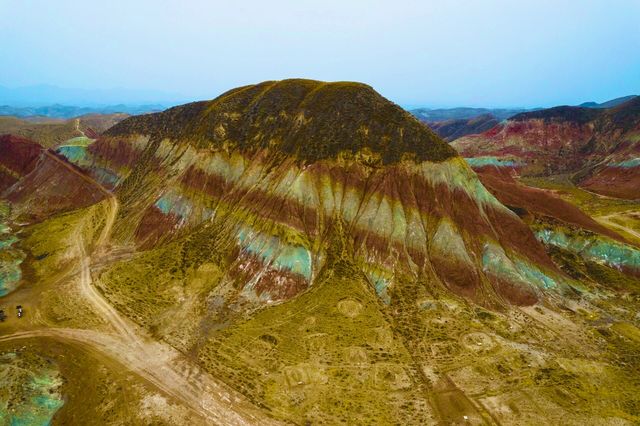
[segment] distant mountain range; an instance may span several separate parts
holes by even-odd
[[[65,119],[90,114],[111,114],[122,113],[130,115],[135,115],[153,112],[158,112],[166,109],[169,105],[157,104],[131,105],[121,104],[89,107],[91,106],[78,106],[55,104],[51,105],[35,107],[18,107],[6,105],[0,105],[0,116],[12,116],[20,118],[39,117],[58,118]]]
[[[620,97],[602,103],[590,102],[586,102],[579,105],[581,107],[589,108],[602,109],[611,108],[622,104],[633,99],[638,95],[630,95],[628,96]]]
[[[479,116],[467,119],[454,119],[430,122],[427,123],[432,130],[436,132],[439,136],[448,141],[452,141],[464,136],[471,134],[475,134],[482,133],[492,128],[501,122],[493,114],[484,114]]]
[[[38,107],[55,104],[72,105],[82,107],[93,107],[124,104],[131,105],[146,105],[151,104],[174,105],[186,101],[185,97],[174,93],[167,93],[149,90],[134,90],[118,88],[108,89],[87,89],[65,88],[52,85],[34,85],[22,87],[12,88],[0,86],[0,105],[9,105],[17,107]]]
[[[423,122],[433,122],[447,120],[467,120],[489,114],[501,121],[512,117],[517,114],[525,112],[540,110],[545,108],[484,108],[462,107],[457,107],[453,108],[438,108],[434,109],[428,108],[419,108],[410,110],[410,112]],[[591,101],[580,104],[579,107],[590,108],[597,108],[597,109],[614,107],[622,104],[638,96],[636,95],[630,95],[613,99],[605,102],[599,103]]]
[[[105,114],[124,113],[132,115],[151,112],[156,112],[186,101],[185,97],[175,94],[144,90],[114,89],[102,89],[98,90],[65,88],[49,85],[36,85],[16,88],[0,87],[0,115],[23,118],[37,116],[42,117],[66,119],[88,114]]]
[[[480,116],[489,114],[501,121],[519,113],[527,111],[532,109],[518,108],[501,109],[499,108],[482,108],[460,107],[455,108],[441,109],[420,108],[411,110],[410,112],[423,122],[433,122],[447,120],[469,120]]]
[[[468,135],[481,133],[503,121],[523,113],[549,110],[541,108],[501,108],[485,108],[457,107],[456,108],[440,109],[420,108],[409,111],[421,121],[427,124],[441,137],[449,141]],[[602,103],[592,102],[585,102],[578,107],[593,109],[603,109],[615,107],[635,98],[637,94],[613,99]],[[583,111],[583,115],[589,115],[589,111]],[[568,108],[574,111],[571,107],[555,107],[559,108]]]

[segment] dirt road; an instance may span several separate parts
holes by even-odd
[[[609,215],[597,216],[593,218],[602,224],[611,228],[612,227],[616,229],[624,232],[636,238],[639,243],[640,241],[640,233],[634,229],[623,225],[613,221],[612,219],[620,215],[620,213],[607,214]]]
[[[131,371],[137,374],[203,417],[208,424],[233,425],[249,425],[278,424],[273,420],[266,418],[241,398],[236,397],[213,381],[208,380],[206,375],[195,375],[188,362],[183,361],[176,354],[160,345],[149,351],[152,345],[146,345],[143,351],[132,349],[128,342],[116,336],[91,330],[56,328],[50,328],[16,333],[0,337],[0,342],[22,339],[48,337],[78,343],[92,350],[96,350],[118,362]]]
[[[95,244],[96,248],[100,248],[104,247],[111,235],[112,230],[116,219],[119,207],[119,203],[116,197],[110,194],[108,198],[109,208],[105,222],[105,224],[98,239]]]
[[[93,332],[88,340],[86,335],[71,333],[70,338],[82,337],[84,342],[92,342],[101,349],[175,398],[182,401],[209,420],[225,424],[276,424],[263,416],[239,395],[232,395],[231,391],[222,385],[169,345],[157,342],[144,335],[144,332],[113,308],[92,285],[90,270],[90,261],[82,241],[79,237],[77,241],[81,264],[80,285],[82,293],[97,314],[111,325],[116,334],[107,339]],[[105,227],[108,236],[114,220],[110,219]],[[115,218],[116,212],[112,211],[108,217]]]
[[[17,332],[10,335],[0,337],[0,341],[5,341],[28,338],[47,337],[76,342],[106,355],[147,380],[203,417],[207,424],[212,423],[227,425],[270,425],[279,423],[265,415],[242,396],[214,378],[171,346],[154,340],[142,329],[119,313],[92,285],[91,266],[93,256],[99,257],[109,240],[117,215],[119,204],[115,196],[84,174],[83,179],[88,180],[100,190],[108,195],[108,208],[105,224],[94,246],[93,255],[88,253],[88,245],[79,232],[73,236],[74,241],[73,248],[78,259],[79,272],[74,282],[79,292],[93,311],[109,325],[112,331],[104,332],[88,329],[46,328]],[[49,152],[45,153],[57,161],[64,163],[54,155]],[[74,173],[80,172],[71,168]]]

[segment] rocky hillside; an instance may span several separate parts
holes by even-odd
[[[2,154],[0,157],[0,193],[5,190],[18,181],[35,168],[37,160],[43,149],[39,144],[24,138],[10,135],[4,135],[0,137],[0,151]]]
[[[546,176],[571,173],[575,182],[586,188],[603,194],[632,199],[640,197],[637,190],[640,179],[640,97],[635,97],[630,100],[613,108],[603,109],[575,107],[560,107],[519,114],[486,132],[456,140],[453,145],[465,157],[473,158],[472,164],[486,164],[491,163],[516,169],[523,175]]]
[[[240,254],[226,269],[229,277],[249,300],[284,300],[308,288],[331,267],[332,247],[339,243],[341,252],[358,266],[384,301],[391,303],[395,277],[432,282],[430,292],[442,288],[488,306],[508,302],[530,304],[544,291],[543,281],[529,282],[528,273],[548,277],[549,286],[560,292],[567,288],[562,277],[523,223],[488,193],[466,165],[449,146],[403,110],[378,95],[370,87],[352,83],[325,83],[303,80],[264,83],[233,90],[212,101],[173,108],[162,113],[130,118],[113,127],[81,155],[69,155],[69,160],[86,169],[97,180],[114,187],[122,203],[121,237],[149,249],[206,225],[218,231],[223,258]],[[495,267],[506,256],[519,259],[503,270]]]
[[[21,220],[37,221],[49,217],[54,214],[88,206],[97,202],[105,197],[105,191],[96,191],[91,179],[78,168],[72,164],[62,155],[58,156],[52,151],[44,149],[39,143],[23,138],[10,135],[0,136],[0,197],[8,200],[15,204],[14,212],[21,215]],[[78,143],[78,138],[67,142]]]
[[[445,303],[472,303],[495,310],[575,293],[572,280],[553,263],[526,224],[487,191],[461,157],[422,123],[363,84],[288,80],[233,89],[214,100],[177,107],[158,114],[128,118],[109,130],[103,137],[84,147],[60,147],[58,152],[107,187],[113,188],[121,204],[113,235],[120,246],[135,246],[140,254],[110,266],[101,273],[98,284],[102,293],[127,316],[185,353],[192,353],[205,368],[284,419],[330,422],[354,420],[350,403],[360,405],[362,419],[394,418],[420,423],[436,416],[425,399],[424,388],[450,385],[437,373],[425,373],[422,366],[432,363],[434,354],[420,337],[431,333],[432,324],[424,312]],[[303,388],[308,385],[297,406],[282,398],[291,386]],[[347,373],[343,365],[364,363],[362,371],[369,379]],[[402,409],[400,400],[416,400],[414,409]],[[240,349],[252,341],[251,350]]]

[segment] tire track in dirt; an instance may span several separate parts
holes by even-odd
[[[121,316],[119,312],[108,303],[92,284],[90,266],[91,260],[86,250],[82,236],[78,234],[76,238],[77,249],[80,257],[80,287],[82,293],[91,304],[98,315],[109,323],[118,335],[115,340],[104,340],[98,343],[114,357],[121,360],[126,365],[177,399],[182,401],[208,419],[225,424],[243,425],[248,424],[276,424],[276,422],[263,415],[239,395],[232,395],[232,391],[227,389],[169,345],[157,342],[142,336],[137,326]],[[118,200],[110,193],[109,202],[110,207],[105,224],[96,244],[96,249],[100,249],[107,241],[111,234],[119,206]],[[106,342],[121,349],[118,352],[110,351]],[[197,370],[196,375],[190,373]]]
[[[99,352],[117,361],[131,371],[137,374],[167,394],[182,402],[209,422],[224,425],[240,425],[277,424],[277,422],[264,417],[240,398],[235,397],[215,383],[209,383],[205,380],[201,389],[189,382],[173,368],[174,354],[164,353],[153,358],[149,358],[149,352],[132,350],[128,343],[118,337],[91,330],[58,328],[45,329],[17,332],[10,335],[0,337],[0,342],[4,342],[32,338],[51,338],[78,343],[91,349]]]
[[[170,345],[156,341],[145,335],[144,331],[120,314],[99,292],[92,284],[91,269],[91,256],[88,252],[83,236],[78,231],[74,236],[74,249],[79,259],[79,278],[77,282],[80,292],[94,312],[111,326],[113,334],[89,329],[47,328],[18,332],[5,336],[0,336],[0,342],[30,338],[47,337],[76,342],[91,349],[96,350],[117,361],[203,417],[207,422],[225,425],[275,425],[280,423],[269,417],[248,401],[244,396],[215,379]],[[109,208],[104,226],[95,244],[94,253],[99,252],[109,240],[117,215],[119,204],[115,196],[90,177],[81,173],[48,151],[44,154],[60,163],[105,194],[109,204]]]
[[[620,216],[619,212],[601,216],[595,216],[594,219],[606,226],[616,228],[616,230],[621,230],[634,237],[640,242],[640,233],[634,229],[615,222],[610,219]]]

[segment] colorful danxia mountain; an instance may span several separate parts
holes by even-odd
[[[74,133],[63,140],[34,141],[18,134],[0,136],[0,307],[7,317],[0,326],[0,424],[287,424],[634,425],[640,420],[640,97],[609,107],[563,107],[519,113],[502,121],[490,116],[457,119],[440,126],[451,145],[418,119],[365,84],[292,79],[238,87],[211,100],[186,104],[148,115],[93,118],[110,126],[71,121]]]
[[[561,107],[519,114],[481,134],[466,136],[455,141],[453,145],[463,156],[472,158],[471,164],[475,166],[491,165],[511,168],[524,176],[546,176],[566,174],[576,185],[599,194],[628,199],[640,199],[640,97],[633,97],[625,102],[611,108]]]

